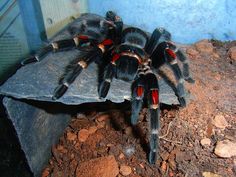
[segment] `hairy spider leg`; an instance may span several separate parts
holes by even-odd
[[[54,100],[58,99],[62,96],[64,95],[64,94],[67,90],[70,84],[72,84],[74,81],[79,75],[83,69],[87,68],[87,66],[96,60],[101,60],[103,57],[105,52],[109,50],[113,44],[113,41],[109,39],[106,39],[101,43],[96,46],[96,47],[89,51],[87,51],[81,56],[72,61],[71,65],[68,66],[66,71],[61,80],[60,79],[60,84],[58,85],[54,91],[52,99]]]
[[[158,44],[164,41],[170,41],[171,39],[171,35],[166,29],[162,28],[156,28],[153,32],[145,49],[146,53],[147,52],[150,56]]]
[[[142,108],[144,95],[145,91],[145,85],[144,74],[142,70],[137,71],[139,72],[137,78],[132,84],[132,92],[131,109],[131,123],[132,125],[136,125],[139,117],[139,114]]]
[[[96,19],[88,20],[86,20],[82,21],[81,27],[79,29],[73,26],[69,28],[70,33],[76,37],[70,38],[72,39],[67,39],[56,41],[51,43],[45,47],[41,48],[35,55],[24,60],[21,63],[22,66],[30,63],[37,62],[41,61],[48,53],[61,51],[76,48],[81,48],[85,46],[93,45],[97,45],[98,43],[104,39],[104,37],[102,37],[102,34],[105,35],[113,40],[112,36],[114,36],[114,31],[116,27],[114,23],[106,20]],[[80,35],[75,35],[78,34]]]
[[[122,31],[123,29],[123,22],[120,16],[118,16],[115,12],[111,11],[108,11],[106,14],[106,20],[113,22],[115,25],[115,41],[116,43],[120,43]]]
[[[177,82],[177,88],[176,86],[177,91],[177,95],[181,106],[186,106],[186,102],[185,97],[186,96],[184,86],[184,81],[183,77],[182,72],[179,67],[177,61],[177,57],[173,50],[170,49],[168,44],[167,42],[163,42],[159,44],[158,44],[156,48],[154,50],[151,56],[152,62],[152,66],[157,69],[159,69],[162,65],[167,64],[170,68],[174,74]]]
[[[184,107],[186,106],[186,98],[185,100],[186,94],[184,86],[184,81],[182,71],[181,71],[179,66],[177,62],[177,57],[173,50],[167,47],[164,52],[165,56],[166,59],[168,64],[172,70],[175,76],[177,83],[177,89],[178,99],[180,103],[181,106]]]
[[[150,146],[149,157],[149,162],[153,165],[156,161],[158,156],[159,140],[160,117],[159,95],[159,89],[158,80],[156,76],[151,70],[150,65],[150,61],[147,60],[147,62],[144,62],[140,67],[138,71],[137,77],[133,83],[132,86],[132,99],[131,106],[132,104],[131,124],[133,125],[137,124],[138,119],[140,110],[141,110],[143,103],[143,98],[147,96],[149,112],[150,126],[150,137],[149,142]]]
[[[183,64],[183,76],[186,81],[190,83],[195,83],[195,81],[192,77],[189,70],[189,61],[186,56],[181,49],[179,49],[176,45],[171,42],[168,42],[170,49],[174,51],[177,56],[177,57]]]
[[[162,28],[156,28],[153,32],[146,48],[146,52],[150,54],[152,54],[157,46],[161,43],[164,42],[168,42],[168,43],[170,47],[175,53],[176,54],[178,59],[183,63],[183,75],[185,80],[190,83],[194,83],[195,82],[193,78],[191,76],[189,69],[189,63],[187,58],[182,51],[173,44],[173,42],[171,42],[171,35],[166,29]]]
[[[159,95],[159,89],[158,80],[155,74],[150,71],[151,72],[147,71],[149,72],[146,72],[145,77],[146,84],[147,96],[149,110],[150,126],[150,142],[149,163],[154,164],[156,161],[158,156],[159,138],[160,118],[160,114]]]
[[[83,20],[81,25],[78,31],[78,27],[74,27],[71,29],[70,29],[72,32],[72,34],[83,33],[87,33],[91,34],[97,39],[101,38],[103,35],[107,35],[108,32],[116,29],[116,25],[113,21],[109,21],[105,19],[90,19],[86,20]]]
[[[35,62],[39,62],[43,59],[44,59],[47,54],[51,52],[56,52],[64,50],[72,49],[89,42],[94,41],[94,40],[89,38],[88,36],[84,35],[78,35],[71,39],[60,40],[58,41],[53,42],[47,46],[40,49],[35,55],[24,60],[21,63],[22,66],[27,64]]]
[[[110,87],[110,85],[115,74],[115,69],[116,69],[114,65],[110,63],[105,67],[105,69],[103,74],[103,78],[101,82],[100,84],[99,82],[98,90],[99,98],[105,98],[107,95],[109,91]]]

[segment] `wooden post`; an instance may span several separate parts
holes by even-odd
[[[45,41],[46,39],[45,27],[44,25],[42,13],[40,4],[38,0],[18,0],[21,15],[23,23],[24,23],[25,32],[27,36],[27,39],[30,50],[32,52],[36,50],[42,45],[42,41]]]

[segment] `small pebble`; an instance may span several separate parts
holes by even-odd
[[[219,81],[223,78],[221,78],[222,76],[221,75],[217,73],[217,74],[214,75],[214,78],[218,81]],[[214,88],[213,87],[213,89],[214,89]]]
[[[233,169],[236,174],[236,160],[235,158],[233,164],[234,162],[233,166]]]
[[[86,129],[81,129],[78,134],[78,138],[80,142],[85,142],[89,136],[89,131]]]
[[[176,163],[174,159],[168,159],[168,162],[171,169],[174,170],[176,169]]]
[[[50,173],[50,169],[49,168],[45,168],[42,174],[42,177],[48,177]]]
[[[220,57],[218,53],[213,53],[213,57],[217,59],[221,58]]]
[[[162,163],[161,168],[163,172],[165,172],[167,168],[167,164],[166,161],[162,161]]]
[[[225,140],[217,142],[217,144],[215,148],[214,152],[217,156],[225,158],[229,158],[233,156],[236,156],[236,142],[232,142],[228,140]]]
[[[56,149],[60,152],[63,153],[67,153],[68,152],[66,148],[65,150],[65,147],[61,145],[57,145]]]
[[[132,172],[132,170],[130,166],[125,165],[121,165],[120,168],[120,172],[123,176],[127,176],[131,174]]]
[[[51,165],[53,165],[53,162],[50,158],[49,163]]]
[[[132,127],[127,127],[125,130],[125,134],[127,135],[131,135],[132,133]]]
[[[111,143],[110,143],[105,146],[109,147],[113,147],[115,145]]]
[[[228,125],[228,123],[223,115],[219,114],[215,116],[212,123],[214,125],[218,128],[225,129]]]
[[[166,161],[168,159],[169,155],[170,154],[166,151],[162,153],[161,154],[161,158],[164,160],[162,161]]]
[[[236,46],[232,47],[229,49],[229,55],[231,59],[236,61]]]
[[[210,146],[211,142],[212,141],[208,138],[205,138],[200,141],[200,142],[203,147],[205,147]]]
[[[101,129],[104,128],[106,123],[104,122],[98,122],[97,127],[97,129]]]
[[[101,115],[96,118],[98,122],[102,122],[107,120],[109,117],[109,115],[107,114],[103,114]]]
[[[189,147],[193,147],[193,144],[189,142]]]
[[[203,172],[202,175],[204,177],[222,177],[220,175],[212,173],[213,172]]]
[[[174,176],[174,174],[171,170],[171,172],[169,172],[169,176],[172,177]]]
[[[123,159],[125,156],[122,152],[119,156],[119,159]]]
[[[96,132],[97,131],[97,127],[95,126],[91,126],[91,128],[90,126],[88,130],[90,135],[91,134],[92,134]]]
[[[140,164],[138,165],[143,169],[144,169],[144,165],[142,163]]]
[[[75,133],[71,132],[67,132],[66,135],[67,140],[72,141],[76,140],[77,136]]]

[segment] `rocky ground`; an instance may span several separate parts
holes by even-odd
[[[87,105],[90,111],[86,111],[75,116],[59,141],[58,144],[52,147],[52,156],[48,165],[42,173],[43,177],[51,176],[53,177],[66,176],[89,177],[120,177],[124,176],[135,177],[146,177],[167,176],[174,177],[178,176],[191,177],[199,176],[210,177],[231,177],[236,176],[236,46],[236,42],[222,43],[218,41],[213,41],[203,40],[191,46],[181,46],[186,52],[190,60],[191,70],[196,81],[194,85],[186,83],[186,87],[192,95],[192,99],[186,108],[173,107],[162,105],[161,122],[160,153],[160,158],[155,165],[148,164],[147,159],[148,124],[147,115],[147,110],[145,107],[140,114],[140,121],[136,127],[131,127],[129,120],[130,112],[125,103],[120,105],[111,106],[105,111],[97,108],[92,105]]]

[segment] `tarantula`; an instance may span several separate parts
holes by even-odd
[[[163,28],[157,28],[150,36],[139,28],[133,27],[124,28],[121,18],[111,11],[108,11],[104,19],[100,20],[89,20],[83,22],[80,29],[72,29],[76,35],[72,38],[53,42],[40,50],[34,56],[22,61],[22,65],[42,60],[48,52],[55,52],[75,48],[81,50],[81,54],[67,68],[64,74],[54,92],[52,99],[58,99],[65,93],[69,86],[79,75],[83,69],[93,62],[101,63],[105,63],[104,71],[98,85],[98,94],[100,98],[105,98],[108,93],[113,77],[126,81],[132,81],[132,97],[131,104],[132,108],[131,113],[131,124],[134,125],[138,122],[139,113],[142,107],[144,100],[147,100],[149,109],[150,127],[150,142],[149,163],[155,163],[158,155],[158,137],[160,124],[159,123],[160,108],[159,97],[159,92],[158,79],[152,70],[158,70],[162,65],[167,64],[172,70],[177,81],[177,94],[181,107],[186,105],[184,84],[184,80],[193,83],[194,81],[191,77],[189,71],[189,67],[187,59],[181,50],[175,46],[171,40],[171,34]],[[183,74],[177,62],[178,58],[183,64]]]

